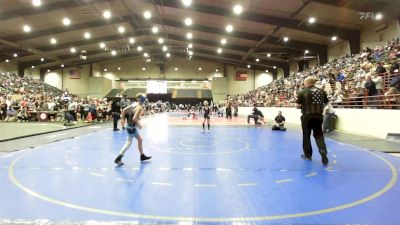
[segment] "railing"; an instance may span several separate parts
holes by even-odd
[[[400,109],[400,94],[394,94],[390,95],[386,95],[366,96],[362,96],[346,98],[343,98],[341,102],[331,102],[332,106],[335,108],[360,108],[368,109],[366,108],[387,109]]]

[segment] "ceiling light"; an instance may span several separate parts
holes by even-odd
[[[70,50],[71,53],[75,53],[76,51],[76,49],[72,47]]]
[[[381,20],[383,17],[384,16],[380,13],[377,13],[375,16],[376,21],[377,20]]]
[[[144,49],[140,46],[138,46],[137,48],[137,52],[138,50],[139,52],[143,50]]]
[[[41,62],[45,61],[44,60],[44,58],[41,58]]]
[[[107,10],[103,12],[103,17],[106,19],[110,19],[111,17],[111,12]]]
[[[251,64],[250,66],[248,63],[247,68],[251,68]]]
[[[64,68],[64,64],[61,64],[61,67]]]
[[[243,10],[243,7],[239,4],[238,4],[234,6],[233,9],[234,13],[237,15],[241,14]]]
[[[42,4],[41,0],[32,0],[32,5],[36,7],[38,7],[42,5]]]
[[[141,69],[144,71],[147,69],[144,67]]]
[[[264,71],[268,73],[270,71],[266,70]]]
[[[27,33],[31,31],[31,27],[28,25],[24,25],[23,27],[23,31]]]
[[[189,43],[188,46],[188,48],[193,48],[193,44],[191,43]]]
[[[288,43],[289,39],[288,37],[284,37],[283,39],[286,43],[287,41]]]
[[[166,57],[168,58],[172,55],[170,53],[166,53]]]
[[[134,44],[135,43],[135,39],[133,38],[129,38],[129,40],[130,44]]]
[[[168,47],[167,46],[163,46],[162,50],[164,51],[164,52],[168,50]]]
[[[125,33],[125,28],[123,26],[119,26],[118,29],[119,33]]]
[[[145,11],[143,14],[143,15],[145,19],[149,19],[153,16],[152,15],[150,11]]]
[[[51,38],[50,41],[51,44],[55,45],[57,43],[57,39],[53,38]]]
[[[179,69],[176,67],[173,69],[176,71]]]
[[[273,65],[273,69],[276,69],[278,67],[274,66]]]
[[[202,67],[199,67],[198,70],[201,71],[202,69]]]
[[[34,69],[36,67],[32,65],[31,68]]]
[[[267,57],[271,57],[271,54],[269,53],[268,52]]]
[[[105,69],[104,68],[104,72],[107,72],[109,70]]]
[[[71,24],[71,20],[68,18],[64,18],[63,21],[62,21],[65,26],[69,26]]]
[[[156,34],[156,33],[160,32],[159,31],[158,27],[154,26],[153,28],[152,26],[152,33]]]
[[[15,53],[13,54],[14,58],[18,57],[18,55],[19,54]]]
[[[309,52],[309,50],[305,50],[305,54],[308,54]]]
[[[193,36],[192,33],[190,33],[190,32],[186,34],[187,39],[192,39]]]
[[[232,32],[234,28],[233,27],[233,26],[229,24],[229,25],[226,26],[226,31],[230,33],[231,32]]]
[[[255,61],[258,62],[261,60],[257,58],[256,57]]]
[[[119,70],[121,70],[121,67],[116,68]]]
[[[158,38],[158,42],[159,44],[163,44],[164,43],[164,39],[162,38]]]
[[[336,36],[332,36],[331,40],[334,41],[338,40],[337,39],[337,37]]]
[[[221,48],[218,48],[217,51],[217,53],[221,54],[223,51]]]
[[[191,18],[189,18],[189,17],[184,20],[185,25],[189,26],[192,25],[193,22]]]
[[[182,0],[183,5],[187,6],[187,7],[191,5],[192,4],[192,0]]]
[[[48,73],[52,71],[50,70],[49,68],[47,71]]]
[[[112,56],[114,56],[118,53],[114,50],[112,50],[111,53]]]
[[[85,32],[84,35],[85,40],[86,39],[90,39],[91,38],[91,34],[89,32]]]
[[[219,72],[218,68],[217,70],[216,68],[216,72]]]
[[[104,49],[106,46],[104,42],[102,42],[99,44],[100,48]]]
[[[7,59],[4,61],[7,63],[10,61]]]
[[[144,57],[148,58],[149,56],[149,55],[146,51],[143,55]]]
[[[309,23],[312,24],[316,22],[316,18],[314,17],[310,17],[308,20]]]
[[[228,42],[227,41],[224,37],[223,39],[220,40],[222,41],[220,41],[222,45],[224,45]]]

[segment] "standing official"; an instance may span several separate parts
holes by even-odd
[[[310,160],[312,159],[312,149],[310,137],[312,131],[321,155],[323,165],[327,165],[329,161],[327,155],[327,151],[322,130],[323,117],[323,113],[324,107],[328,102],[327,93],[323,90],[314,86],[317,80],[317,79],[313,77],[309,77],[305,79],[304,84],[305,88],[299,92],[296,103],[298,104],[297,107],[301,109],[302,114],[301,118],[303,134],[303,149],[304,153],[302,156],[303,159]]]
[[[119,131],[118,126],[118,121],[120,118],[121,110],[120,99],[121,98],[117,97],[112,101],[111,108],[111,112],[113,119],[113,131]]]

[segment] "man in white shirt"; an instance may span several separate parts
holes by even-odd
[[[377,74],[378,73],[374,73],[373,78],[374,79],[372,79],[375,84],[376,88],[378,92],[377,96],[378,95],[382,95],[383,94],[382,87],[382,77]]]
[[[337,117],[335,114],[335,113],[334,109],[330,103],[328,103],[324,108],[324,113],[322,129],[324,133],[333,131],[334,129],[334,124],[335,120]]]

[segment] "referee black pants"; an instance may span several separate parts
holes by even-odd
[[[302,115],[301,118],[303,134],[303,147],[304,155],[307,157],[311,158],[312,156],[312,149],[310,137],[312,132],[315,139],[321,155],[323,154],[327,154],[326,146],[322,130],[323,116],[321,115]]]

